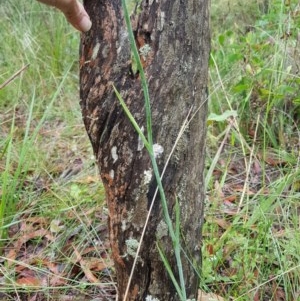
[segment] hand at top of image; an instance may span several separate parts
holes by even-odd
[[[65,16],[69,23],[78,30],[84,32],[88,32],[86,31],[90,30],[92,24],[88,15],[82,4],[79,1],[75,0],[38,0],[39,2],[55,7],[64,13]]]

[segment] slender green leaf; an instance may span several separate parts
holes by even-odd
[[[182,293],[181,289],[174,275],[171,267],[164,253],[157,243],[157,248],[159,252],[160,256],[167,271],[179,296],[180,300],[185,300]]]

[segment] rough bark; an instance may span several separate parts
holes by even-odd
[[[207,79],[210,42],[209,29],[208,0],[144,0],[136,11],[138,14],[132,16],[132,23],[138,48],[149,45],[151,50],[142,59],[149,86],[153,123],[153,131],[154,143],[162,146],[164,150],[159,159],[159,168],[162,170],[188,112],[192,112],[188,127],[182,136],[171,159],[163,179],[170,214],[174,217],[174,205],[176,195],[180,203],[183,248],[195,265],[200,266],[201,234],[204,194],[204,184],[203,177],[206,122]],[[136,244],[140,239],[141,233],[156,186],[149,156],[141,144],[138,135],[123,111],[113,91],[113,84],[120,91],[127,105],[141,127],[146,128],[143,96],[139,75],[134,72],[127,31],[123,16],[120,0],[85,0],[84,4],[93,22],[92,30],[82,36],[80,55],[81,105],[84,122],[96,156],[102,180],[105,187],[109,212],[109,226],[112,255],[115,265],[120,300],[122,300],[132,266]],[[157,250],[156,243],[159,242],[169,259],[176,273],[171,241],[163,230],[164,225],[159,196],[157,197],[150,219],[133,279],[128,300],[145,300],[148,295],[163,300],[178,300],[174,287],[164,267]],[[189,262],[184,259],[184,271],[188,296],[192,298],[196,296],[198,278]]]

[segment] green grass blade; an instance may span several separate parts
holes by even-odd
[[[175,198],[175,236],[178,243],[180,240],[180,208],[177,196]]]
[[[166,269],[170,277],[177,292],[179,296],[180,300],[184,301],[187,299],[183,297],[182,291],[174,275],[171,267],[164,253],[157,243],[157,248],[159,252],[161,258],[163,262],[164,266]]]
[[[126,3],[126,0],[122,0],[122,4],[124,15],[125,20],[129,36],[129,38],[131,49],[133,53],[134,59],[137,65],[137,68],[139,72],[141,80],[144,95],[145,105],[146,116],[147,128],[147,136],[149,144],[152,148],[153,143],[152,132],[152,124],[151,109],[149,92],[148,85],[142,64],[141,62],[139,53],[136,45],[134,36],[132,28],[129,14]]]
[[[144,144],[149,153],[152,152],[152,149],[149,144],[141,129],[134,118],[127,106],[123,99],[121,95],[113,85],[114,91],[124,111],[135,129],[139,135],[139,136]]]

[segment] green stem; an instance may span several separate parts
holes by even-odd
[[[145,106],[147,125],[147,132],[148,140],[149,144],[153,146],[152,130],[152,125],[151,110],[150,99],[147,81],[146,78],[142,64],[140,58],[138,50],[136,45],[134,36],[129,15],[126,4],[126,0],[122,0],[122,5],[124,13],[124,16],[127,28],[128,29],[129,39],[135,62],[136,62],[139,73],[141,80],[144,96],[145,102]],[[153,147],[152,148],[152,155],[153,153]]]

